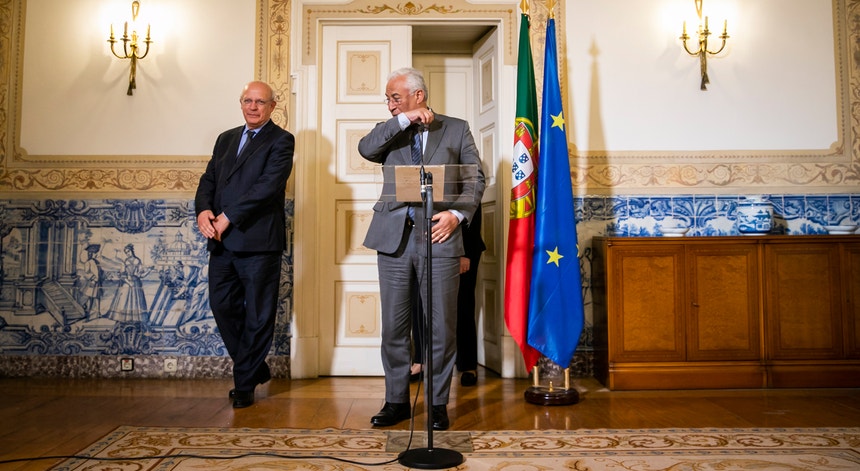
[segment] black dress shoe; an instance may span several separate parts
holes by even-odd
[[[413,364],[410,369],[410,372],[417,368],[418,371],[415,373],[410,373],[410,382],[413,383],[423,380],[423,365],[419,364]]]
[[[466,371],[461,373],[460,380],[460,385],[469,387],[470,386],[475,386],[477,383],[477,376],[475,371]]]
[[[446,405],[436,405],[432,407],[432,419],[433,421],[432,426],[433,430],[446,430],[449,428],[450,424],[449,418],[447,413],[447,409]]]
[[[243,391],[235,391],[233,398],[233,408],[237,409],[240,408],[245,408],[251,406],[254,402],[254,391],[247,392]]]
[[[255,375],[255,380],[256,384],[260,385],[265,383],[271,380],[271,374],[268,365],[264,363],[263,367],[260,368]],[[228,396],[230,399],[234,399],[236,394],[236,388],[229,390]]]
[[[263,364],[257,371],[255,375],[255,380],[258,385],[263,384],[267,382],[271,379],[271,373],[269,368],[267,364],[263,362]]]
[[[394,425],[411,417],[411,411],[408,403],[392,403],[386,402],[380,412],[371,418],[371,424],[374,426],[384,427]]]

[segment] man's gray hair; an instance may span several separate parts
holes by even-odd
[[[429,93],[422,72],[414,68],[408,67],[404,67],[391,72],[388,77],[389,81],[395,78],[401,77],[406,77],[406,83],[410,94],[411,94],[418,90],[422,90],[424,94],[425,100],[429,99]]]

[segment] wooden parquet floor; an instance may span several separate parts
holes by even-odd
[[[233,384],[230,379],[108,379],[0,378],[0,424],[0,460],[74,454],[121,425],[183,427],[311,428],[370,429],[369,420],[383,405],[384,386],[382,377],[330,377],[304,380],[275,379],[257,389],[257,403],[246,409],[234,410],[226,394]],[[526,379],[505,379],[481,369],[476,387],[460,387],[455,376],[448,408],[453,430],[484,430],[680,428],[817,427],[855,427],[860,425],[860,389],[839,389],[608,391],[592,378],[573,381],[582,396],[579,404],[567,406],[539,406],[524,401],[524,391],[531,385]],[[0,464],[0,470],[44,470],[58,461]],[[417,404],[416,430],[425,430],[423,391]],[[389,429],[409,430],[408,421]]]

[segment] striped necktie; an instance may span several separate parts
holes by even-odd
[[[241,155],[242,153],[248,145],[253,138],[257,131],[251,130],[250,129],[246,131],[245,142],[241,145],[239,150],[237,154],[237,156]]]
[[[421,165],[423,158],[423,148],[422,144],[423,132],[423,127],[416,127],[413,132],[411,147],[411,151],[412,163],[416,165]]]
[[[421,165],[423,158],[422,138],[423,132],[423,128],[419,126],[414,126],[411,142],[411,153],[412,163],[415,165]],[[414,206],[410,205],[407,210],[410,220],[415,221],[415,211]]]

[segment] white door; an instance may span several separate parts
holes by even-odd
[[[393,69],[411,65],[411,28],[407,26],[369,26],[325,25],[322,29],[322,55],[320,63],[319,132],[316,190],[318,223],[318,303],[320,328],[319,375],[383,375],[380,354],[380,306],[376,254],[361,245],[372,214],[372,206],[379,196],[379,179],[377,166],[363,159],[357,152],[358,141],[377,123],[391,117],[384,103],[387,74]]]
[[[498,93],[496,74],[498,60],[496,42],[499,33],[495,29],[477,44],[471,55],[417,54],[413,56],[414,67],[424,72],[429,91],[429,104],[436,112],[468,120],[482,159],[487,185],[482,203],[483,218],[482,237],[489,248],[481,258],[476,289],[476,318],[479,363],[497,372],[502,372],[501,340],[504,333],[504,320],[496,298],[502,294],[497,290],[500,265],[495,250],[497,215],[495,196],[497,192],[494,175],[498,157],[497,152],[499,108],[496,104]]]
[[[499,286],[503,278],[499,272],[505,268],[499,257],[504,258],[503,239],[502,225],[507,221],[504,213],[508,211],[506,194],[500,199],[499,194],[505,191],[496,177],[496,172],[501,168],[510,168],[503,161],[508,152],[501,153],[504,143],[500,143],[504,127],[513,123],[501,122],[503,99],[512,102],[510,91],[501,92],[500,78],[503,59],[501,53],[498,28],[494,29],[478,42],[472,55],[474,119],[472,131],[483,161],[486,185],[482,201],[482,237],[487,247],[480,260],[476,298],[479,363],[492,370],[503,374],[505,359],[503,344],[507,334],[504,321],[503,306],[504,288]]]

